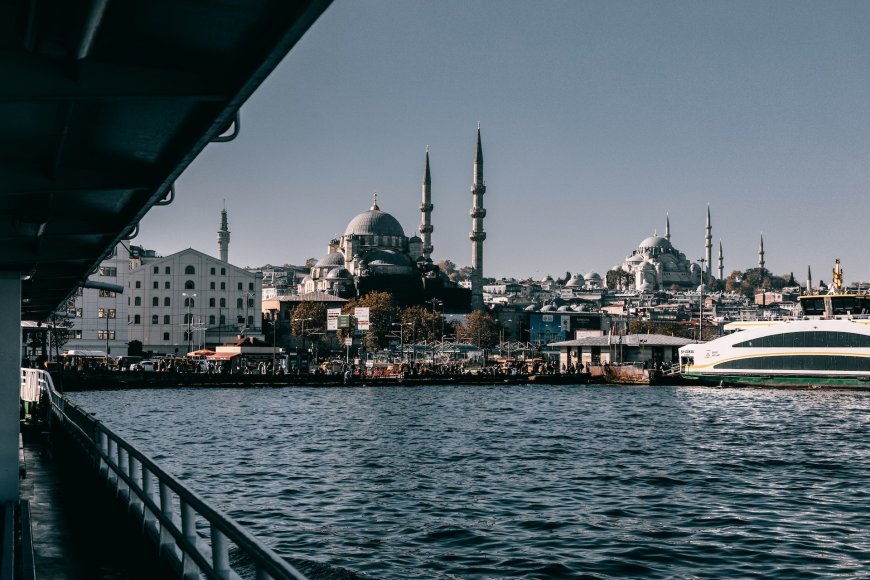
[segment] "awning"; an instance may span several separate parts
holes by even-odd
[[[229,360],[235,357],[240,356],[240,353],[217,352],[213,354],[206,357],[207,360]]]
[[[211,355],[215,354],[215,351],[208,349],[202,349],[194,351],[187,353],[187,356],[194,357],[207,357]]]

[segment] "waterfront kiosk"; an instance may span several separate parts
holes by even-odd
[[[550,347],[559,348],[559,366],[572,364],[576,367],[580,365],[598,366],[606,364],[629,363],[648,363],[651,367],[659,363],[666,365],[677,363],[679,359],[679,347],[692,343],[692,339],[658,334],[629,334],[625,335],[585,336],[576,339],[551,343]]]

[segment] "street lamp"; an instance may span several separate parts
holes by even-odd
[[[192,338],[192,316],[191,309],[193,305],[194,299],[197,295],[196,293],[190,293],[190,294],[183,292],[182,296],[186,298],[187,308],[187,323],[188,329],[187,333],[188,343],[188,351],[186,352],[191,352]]]
[[[296,322],[301,321],[302,325],[301,327],[302,345],[302,351],[305,352],[305,322],[313,319],[309,317],[310,318],[294,318],[293,321]],[[297,375],[301,374],[301,357],[299,357],[297,368]]]
[[[404,326],[409,326],[413,323],[403,323],[392,323],[391,326],[400,326],[400,362],[404,362],[404,349],[403,330]]]

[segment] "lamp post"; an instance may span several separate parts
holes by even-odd
[[[187,308],[187,325],[188,329],[187,333],[188,343],[188,352],[191,352],[192,338],[192,316],[191,309],[194,301],[193,299],[198,295],[195,293],[190,293],[190,294],[183,292],[182,296],[186,298]]]
[[[302,352],[305,352],[305,322],[313,319],[309,317],[310,318],[294,318],[293,320],[294,322],[301,321],[302,325],[301,327],[302,345]],[[297,375],[301,375],[301,355],[297,365]]]
[[[392,323],[391,326],[400,326],[400,362],[404,362],[405,358],[404,357],[404,345],[403,332],[404,326],[411,326],[413,323],[405,323],[399,322],[401,323]]]

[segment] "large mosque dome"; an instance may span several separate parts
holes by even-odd
[[[344,233],[345,236],[352,235],[364,235],[393,236],[404,237],[404,232],[399,222],[391,215],[380,210],[376,203],[367,211],[359,214],[352,219],[348,224]]]
[[[648,249],[656,249],[667,250],[673,247],[669,240],[660,236],[651,236],[644,239],[639,245],[639,249],[642,251]]]

